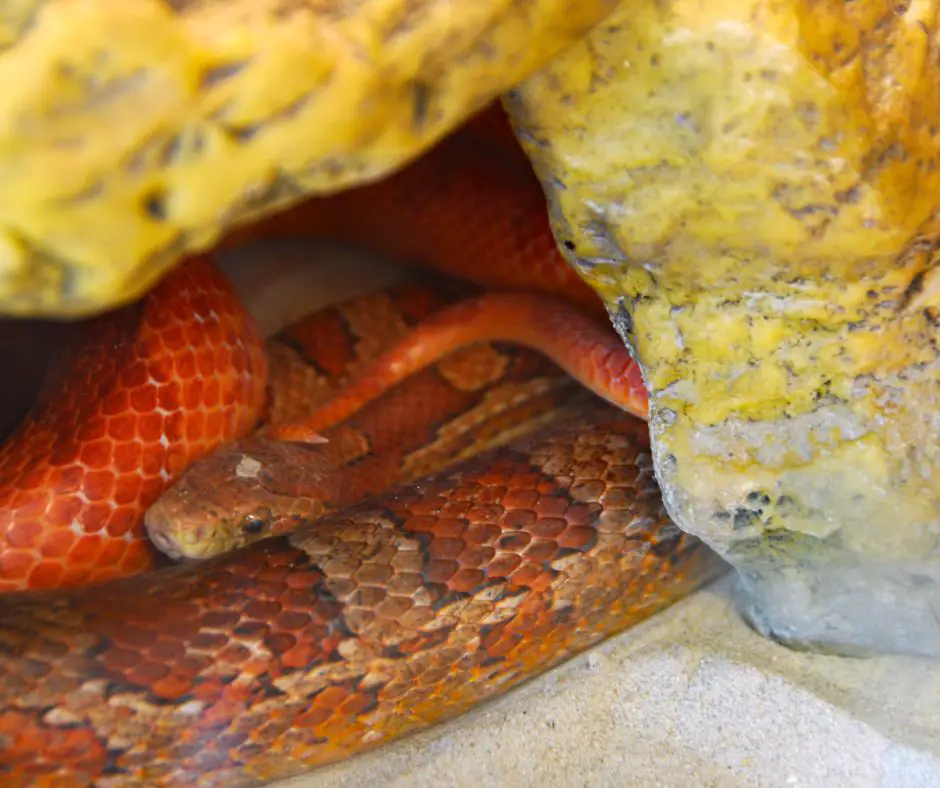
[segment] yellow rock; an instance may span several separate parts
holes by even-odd
[[[940,192],[940,71],[937,67],[937,1],[892,4],[874,0],[681,0],[624,2],[606,21],[514,92],[509,103],[515,123],[549,194],[555,232],[570,259],[605,297],[618,328],[642,364],[652,395],[651,411],[658,469],[671,513],[684,529],[697,533],[740,568],[754,623],[778,637],[835,648],[883,647],[940,654],[940,565],[940,433],[937,328],[940,287],[935,270]]]
[[[755,626],[783,640],[842,650],[885,648],[940,655],[940,397],[936,323],[940,320],[940,276],[936,272],[940,178],[940,71],[937,67],[940,0],[579,0],[297,0],[50,0],[7,2],[0,10],[0,313],[78,316],[134,299],[183,254],[208,248],[228,229],[313,194],[325,194],[384,175],[415,156],[500,92],[518,84],[506,102],[549,196],[554,227],[567,255],[609,304],[615,324],[642,364],[651,392],[651,423],[658,473],[669,509],[681,527],[702,537],[738,566]]]
[[[41,2],[7,0],[0,9],[0,314],[75,316],[105,309],[138,297],[183,254],[208,248],[229,228],[312,194],[323,194],[378,177],[405,163],[507,88],[534,72],[611,10],[615,0],[425,0],[358,0],[352,3],[323,0],[119,0],[48,0]]]

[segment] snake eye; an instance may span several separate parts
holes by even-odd
[[[269,509],[262,509],[248,514],[243,517],[240,525],[243,532],[249,535],[256,535],[262,533],[266,526],[270,524],[273,516]]]

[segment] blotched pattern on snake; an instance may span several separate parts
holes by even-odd
[[[153,516],[150,529],[180,554],[221,556],[103,584],[7,596],[0,614],[0,774],[5,785],[247,785],[339,759],[459,714],[681,598],[724,569],[712,553],[673,527],[661,507],[643,423],[585,391],[552,363],[532,351],[451,332],[477,310],[504,315],[506,302],[489,296],[470,302],[453,286],[410,285],[327,309],[265,345],[209,261],[196,259],[176,271],[143,303],[93,323],[56,388],[0,453],[2,516],[0,523],[0,577],[6,589],[82,585],[158,565],[142,524],[143,511],[189,466],[163,525],[183,523],[180,495],[215,524],[173,535]],[[411,257],[434,263],[438,257],[488,289],[510,285],[512,262],[523,263],[520,286],[542,285],[597,314],[597,304],[563,265],[552,244],[535,182],[510,156],[488,166],[439,165],[468,141],[457,138],[390,181],[278,217],[256,234],[284,233],[308,216],[359,216],[365,236]],[[539,343],[598,390],[639,380],[612,332],[606,340],[581,312],[570,318],[605,347],[589,354],[559,322],[547,338],[537,328],[564,310],[550,297],[519,298],[518,325],[480,337]],[[360,387],[413,342],[415,329],[441,342],[400,379],[391,374],[377,394]],[[504,183],[492,215],[478,203],[451,237],[443,230],[485,172],[484,184]],[[317,418],[350,380],[361,389],[335,420]],[[286,444],[250,432],[259,423],[301,426]],[[199,467],[227,473],[210,491],[198,485]],[[378,214],[367,207],[386,206],[384,237],[369,227]],[[198,463],[224,442],[238,439],[227,452]],[[303,441],[314,426],[328,443]],[[610,399],[636,402],[626,388]]]

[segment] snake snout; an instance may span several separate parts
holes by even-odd
[[[144,526],[151,541],[156,548],[174,561],[200,560],[220,552],[219,542],[225,542],[224,533],[230,529],[227,519],[212,507],[206,508],[204,503],[197,512],[172,490],[149,507],[144,517]]]
[[[157,549],[175,561],[182,561],[185,556],[180,544],[173,536],[173,520],[164,507],[160,506],[158,502],[148,509],[144,517],[144,526],[151,541]]]

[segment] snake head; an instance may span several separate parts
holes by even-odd
[[[147,511],[144,521],[150,539],[159,550],[175,560],[203,560],[286,531],[299,520],[323,514],[331,506],[329,459],[319,447],[252,437],[232,444],[193,464]]]

